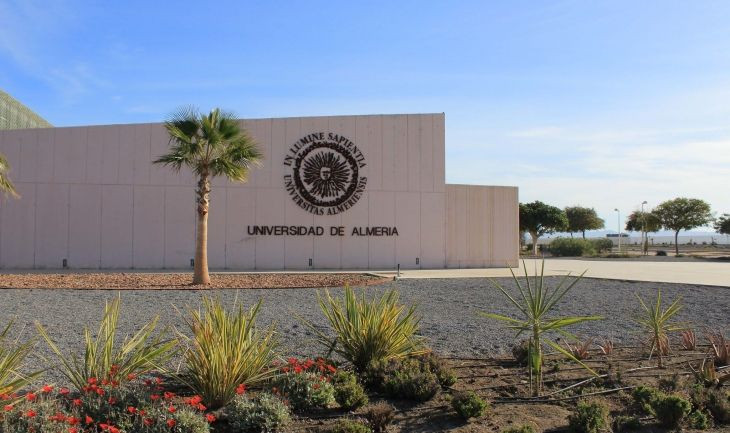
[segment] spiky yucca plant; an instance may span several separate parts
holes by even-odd
[[[0,395],[10,396],[26,386],[42,375],[43,371],[38,371],[25,374],[21,373],[23,369],[26,358],[35,347],[36,341],[32,339],[23,343],[15,342],[8,342],[8,335],[13,323],[12,320],[3,330],[0,334]]]
[[[121,298],[118,296],[110,302],[105,302],[104,313],[95,338],[87,327],[84,332],[84,356],[81,360],[74,355],[66,356],[55,343],[43,326],[39,322],[35,322],[38,330],[62,364],[62,372],[73,385],[80,391],[86,386],[90,378],[117,380],[124,379],[132,375],[144,374],[152,370],[164,370],[164,365],[176,354],[177,339],[166,339],[167,330],[154,334],[159,318],[155,317],[132,336],[126,336],[121,344],[117,344],[117,330],[120,311]]]
[[[682,308],[681,301],[681,297],[674,300],[666,310],[662,309],[662,301],[661,290],[658,290],[656,301],[649,306],[644,301],[640,296],[636,295],[642,308],[643,315],[637,318],[636,322],[644,328],[649,335],[648,339],[648,343],[650,350],[650,359],[656,350],[658,361],[658,366],[663,369],[663,356],[668,355],[670,351],[669,333],[684,330],[686,326],[674,321],[674,317]]]
[[[345,287],[344,299],[332,297],[327,290],[323,296],[318,292],[318,300],[321,310],[328,321],[334,336],[328,334],[310,324],[305,322],[316,334],[320,343],[329,349],[329,355],[334,351],[352,364],[356,370],[363,371],[373,362],[422,354],[428,352],[422,337],[418,336],[420,318],[416,317],[416,306],[407,307],[399,303],[399,296],[396,290],[389,291],[378,298],[366,299],[364,291],[359,298],[350,287]]]
[[[233,307],[229,312],[219,298],[204,297],[202,310],[190,309],[186,320],[192,337],[182,336],[188,343],[188,348],[184,354],[185,370],[180,379],[201,396],[207,407],[214,409],[224,406],[235,397],[237,388],[241,385],[254,385],[268,379],[274,375],[275,371],[271,366],[276,354],[278,343],[275,337],[273,325],[263,332],[256,327],[256,320],[262,301],[258,302],[247,312],[237,300],[233,302]]]
[[[523,261],[525,280],[524,286],[510,268],[511,274],[520,295],[517,299],[508,293],[499,283],[492,279],[489,281],[519,310],[519,317],[515,318],[497,314],[480,312],[479,314],[485,317],[507,322],[508,328],[516,330],[516,338],[525,333],[529,335],[528,354],[528,366],[530,373],[530,385],[533,396],[539,396],[543,384],[542,375],[543,354],[542,347],[546,345],[578,363],[592,373],[597,374],[557,343],[545,337],[546,334],[554,332],[575,339],[577,338],[564,329],[569,326],[588,321],[599,320],[601,316],[585,316],[551,317],[551,312],[556,305],[581,278],[585,273],[573,278],[569,283],[570,273],[563,277],[554,289],[550,289],[547,285],[544,278],[544,259],[539,276],[536,267],[534,277],[531,283],[525,262]]]

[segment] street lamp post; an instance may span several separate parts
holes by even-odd
[[[617,208],[613,209],[617,212],[617,218],[618,238],[618,252],[620,255],[621,251],[621,229],[620,212]]]
[[[644,205],[648,204],[647,203],[647,202],[648,201],[644,200],[641,205],[642,227],[642,251],[644,255],[648,255],[648,232],[647,234],[646,229],[645,222],[646,216],[644,212]]]

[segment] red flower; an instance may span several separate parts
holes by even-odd
[[[45,393],[49,393],[53,390],[53,386],[47,385],[46,385],[42,387],[42,392]]]
[[[216,417],[212,414],[206,414],[206,419],[208,423],[213,423],[216,419]]]
[[[63,387],[59,390],[59,394],[65,396],[69,394],[70,392],[71,391],[67,388]]]
[[[173,406],[169,406],[167,410],[171,413],[175,413],[177,409]]]
[[[155,380],[158,385],[161,385],[163,381],[162,380],[160,377],[156,377]]]
[[[151,396],[150,394],[150,399],[153,401],[159,400],[160,396],[156,394],[152,394]]]
[[[243,384],[239,384],[236,389],[236,394],[240,395],[246,392],[246,388],[245,384],[241,383]]]
[[[164,392],[164,398],[165,400],[169,400],[173,398],[174,398],[175,394],[171,392],[166,392],[168,391]]]
[[[197,409],[201,411],[204,411],[208,408],[205,405],[201,404],[200,403],[197,407]]]
[[[153,420],[149,418],[145,418],[143,421],[143,423],[147,426],[151,426],[153,424]]]
[[[129,406],[127,409],[127,410],[130,414],[134,414],[137,413],[137,408],[133,407],[134,406]]]
[[[73,406],[79,407],[82,406],[82,402],[81,399],[74,399],[72,402]]]
[[[116,399],[113,397],[109,397],[108,402],[108,403],[112,405],[116,403]]]
[[[95,421],[88,415],[86,415],[85,418],[85,424],[87,424],[88,425],[93,423]]]
[[[79,424],[80,421],[79,418],[74,417],[70,416],[72,417],[68,417],[66,420],[69,425],[75,425]]]
[[[30,418],[34,417],[36,416],[36,412],[31,409],[26,412],[26,416]]]
[[[68,433],[79,433],[78,429],[74,427],[70,427],[72,428],[69,428]]]
[[[137,376],[133,373],[131,373],[127,375],[127,380],[131,381],[135,379],[136,379]]]
[[[120,430],[114,426],[109,426],[109,432],[112,433],[120,433]]]
[[[105,393],[104,389],[100,388],[96,388],[95,392],[100,396],[103,396]]]
[[[313,386],[314,389],[319,389],[320,387],[321,386],[317,383],[316,382]]]
[[[14,407],[13,405],[5,405],[4,408],[5,411],[12,411]]]
[[[336,373],[337,369],[333,366],[332,365],[328,365],[327,368],[331,373]]]
[[[288,373],[289,371],[289,367],[284,367],[281,369],[283,373]]]
[[[87,379],[87,383],[91,385],[94,385],[98,383],[98,382],[97,378],[93,377],[91,377]]]
[[[294,368],[294,372],[297,374],[301,373],[303,368],[298,365],[297,364]]]
[[[35,401],[36,399],[36,395],[34,393],[30,392],[26,394],[26,400],[29,401]]]
[[[169,426],[168,427],[172,428],[176,425],[176,421],[174,419],[170,419],[165,423]]]

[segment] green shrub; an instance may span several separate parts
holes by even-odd
[[[429,369],[435,374],[442,388],[448,388],[454,385],[457,381],[457,377],[454,371],[447,364],[444,360],[431,352],[418,357],[423,363],[427,364]]]
[[[260,393],[254,397],[250,397],[246,394],[235,397],[231,403],[226,406],[224,410],[228,418],[229,423],[235,432],[273,432],[280,431],[291,422],[291,418],[288,407],[277,397],[268,393]]]
[[[605,238],[595,238],[589,240],[595,249],[596,253],[610,252],[613,247],[613,243],[611,239]]]
[[[333,298],[327,290],[324,297],[318,295],[319,305],[335,336],[333,337],[310,323],[306,324],[317,336],[320,343],[330,350],[335,352],[351,363],[357,371],[362,372],[373,362],[422,354],[426,352],[422,337],[418,336],[420,318],[416,316],[416,306],[407,307],[399,303],[398,291],[389,291],[379,298],[367,299],[364,290],[361,297],[356,296],[351,288],[345,287],[344,299]]]
[[[531,425],[525,424],[524,425],[512,427],[506,429],[501,432],[503,433],[535,433],[535,430]]]
[[[619,416],[614,418],[612,424],[612,429],[614,433],[620,433],[637,430],[641,428],[641,423],[638,417],[634,416],[627,416]]]
[[[688,418],[688,423],[691,428],[699,430],[706,430],[709,426],[709,420],[706,414],[700,411],[695,411],[690,414]]]
[[[230,311],[225,308],[221,300],[203,296],[203,311],[189,309],[187,324],[193,337],[185,337],[190,347],[184,354],[185,369],[182,379],[195,393],[201,396],[208,407],[214,409],[224,406],[235,397],[237,388],[242,384],[249,385],[260,383],[271,377],[275,372],[270,366],[276,355],[277,340],[275,340],[273,326],[262,333],[256,326],[256,318],[261,305],[261,300],[246,313],[240,303],[235,302]]]
[[[597,433],[604,429],[607,424],[608,411],[604,404],[596,402],[590,402],[580,401],[573,414],[568,417],[569,425],[569,430],[575,433]]]
[[[393,421],[395,413],[394,412],[394,408],[389,404],[385,402],[379,402],[379,403],[368,406],[365,412],[365,416],[374,432],[379,433],[386,431],[388,425]]]
[[[632,396],[636,404],[643,412],[647,414],[654,415],[652,407],[652,402],[656,399],[661,396],[661,392],[654,388],[643,386],[639,386],[632,391]]]
[[[368,396],[362,386],[358,383],[357,378],[353,373],[341,371],[334,376],[334,397],[336,402],[343,408],[349,410],[356,409],[365,405],[369,402]]]
[[[476,418],[482,416],[487,410],[489,406],[487,402],[473,392],[469,391],[470,392],[459,392],[454,395],[451,401],[452,408],[464,419],[467,420],[470,418]]]
[[[721,389],[706,388],[700,385],[696,385],[693,389],[691,394],[691,398],[694,405],[699,408],[704,408],[712,417],[716,424],[721,425],[730,424],[730,395]]]
[[[657,250],[655,254],[657,256],[667,256],[667,252],[663,250]]]
[[[436,376],[430,369],[428,364],[423,362],[418,358],[407,358],[402,360],[394,359],[387,361],[382,361],[371,366],[368,375],[372,385],[390,397],[401,399],[412,400],[421,402],[429,400],[438,392],[441,387]]]
[[[369,427],[358,421],[345,419],[338,421],[333,427],[328,430],[329,433],[371,433],[372,431]]]
[[[293,410],[298,411],[307,410],[313,408],[324,408],[331,404],[335,401],[334,396],[334,387],[326,378],[317,373],[307,372],[295,373],[297,372],[291,372],[277,376],[271,383],[272,390],[274,386],[282,396],[288,400]]]
[[[594,255],[596,252],[595,248],[592,242],[584,239],[574,238],[556,238],[551,241],[549,245],[549,251],[553,256],[560,257],[570,257]]]
[[[692,407],[690,402],[683,398],[677,395],[663,395],[651,401],[651,406],[657,419],[662,426],[669,428],[677,428],[681,422],[690,412]]]

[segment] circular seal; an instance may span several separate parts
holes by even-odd
[[[367,182],[366,177],[361,176],[362,168],[366,166],[363,152],[349,139],[336,133],[318,132],[301,138],[291,146],[284,160],[286,170],[284,178],[285,187],[296,204],[315,215],[332,215],[340,213],[352,207],[360,198]]]

